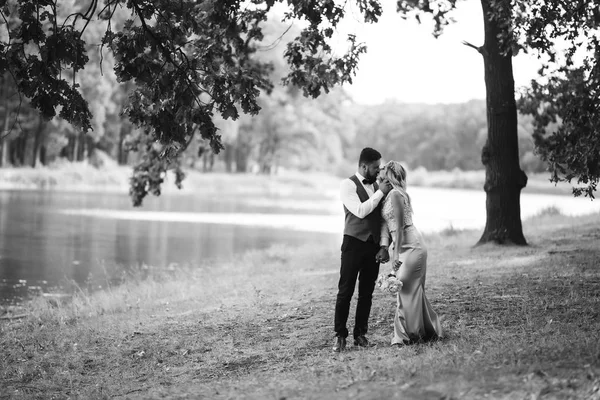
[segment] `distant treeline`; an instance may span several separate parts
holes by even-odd
[[[478,170],[483,168],[481,161],[481,151],[486,141],[487,129],[485,100],[473,100],[465,103],[428,105],[424,104],[405,104],[390,102],[381,105],[357,107],[355,118],[357,133],[353,144],[346,149],[346,155],[357,154],[361,147],[370,145],[379,149],[389,158],[404,161],[412,168],[423,167],[429,170],[451,170],[457,168],[463,170]],[[528,116],[519,116],[518,132],[519,140],[519,155],[521,166],[526,172],[545,172],[545,164],[534,153],[532,118]]]
[[[354,104],[339,90],[315,100],[305,98],[287,89],[270,97],[265,96],[263,110],[257,117],[242,116],[238,121],[219,121],[226,148],[218,155],[213,155],[206,144],[196,139],[185,152],[185,166],[208,171],[250,172],[271,173],[280,167],[307,170],[325,170],[342,174],[355,163],[361,148],[370,146],[380,150],[386,159],[394,159],[404,162],[411,168],[423,167],[430,171],[459,169],[464,170],[482,170],[480,156],[487,135],[485,103],[482,99],[460,104],[446,104],[434,105],[387,102],[380,105],[367,106]],[[134,164],[138,158],[137,152],[127,152],[127,142],[141,133],[117,115],[105,114],[106,121],[101,136],[96,132],[86,135],[78,133],[71,127],[59,121],[47,122],[32,114],[29,120],[18,125],[0,143],[0,166],[31,166],[48,164],[60,158],[77,161],[89,158],[95,149],[102,150],[120,164]],[[546,165],[534,154],[531,121],[528,117],[519,117],[519,147],[521,166],[527,172],[543,172]]]

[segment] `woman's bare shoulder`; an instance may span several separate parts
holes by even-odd
[[[404,198],[404,194],[398,189],[393,189],[388,193],[388,197],[391,199],[396,200],[400,200]]]
[[[396,189],[393,189],[393,190],[389,192],[388,197],[392,205],[400,205],[404,202],[404,197],[400,191]]]

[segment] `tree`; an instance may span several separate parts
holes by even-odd
[[[535,0],[522,4],[516,23],[525,42],[545,62],[540,72],[540,77],[534,80],[530,88],[524,92],[519,101],[521,111],[534,117],[534,139],[537,151],[550,166],[551,181],[556,182],[577,180],[578,187],[573,187],[573,195],[578,196],[583,194],[593,199],[600,176],[600,2],[596,0],[566,2],[554,0],[546,1]]]
[[[484,17],[484,43],[480,48],[466,43],[481,53],[484,63],[488,136],[482,151],[482,161],[486,170],[484,189],[486,193],[486,225],[478,244],[489,242],[510,243],[521,245],[527,244],[523,234],[520,213],[520,194],[527,182],[527,176],[521,169],[519,163],[517,117],[512,61],[512,7],[511,0],[481,0]]]

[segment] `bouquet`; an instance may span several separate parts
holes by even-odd
[[[390,273],[386,275],[384,274],[380,274],[376,282],[376,286],[384,292],[392,294],[397,294],[404,284],[397,278],[395,274]]]

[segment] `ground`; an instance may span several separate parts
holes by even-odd
[[[529,247],[474,246],[480,231],[451,231],[428,236],[429,254],[426,294],[442,319],[445,337],[438,341],[395,348],[390,346],[395,299],[389,294],[375,292],[368,336],[373,347],[333,354],[333,312],[339,267],[339,250],[312,245],[299,248],[277,247],[195,270],[155,269],[134,271],[121,284],[96,293],[81,292],[65,303],[39,298],[17,310],[6,310],[0,325],[0,399],[210,398],[333,399],[600,399],[600,215],[575,218],[543,214],[523,223]]]

